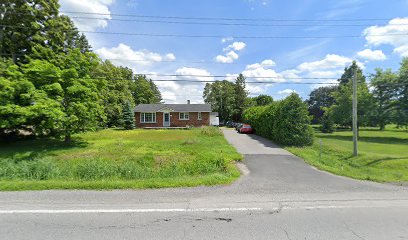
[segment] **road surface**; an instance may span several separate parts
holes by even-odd
[[[227,140],[237,148],[246,158],[240,166],[244,174],[241,178],[231,185],[226,186],[149,190],[82,191],[44,191],[0,192],[0,239],[388,239],[408,239],[408,191],[406,187],[355,180],[334,175],[314,169],[295,156],[264,139],[255,135],[240,135],[231,130],[223,130]]]

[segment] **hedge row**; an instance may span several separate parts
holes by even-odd
[[[298,146],[311,145],[313,142],[313,130],[310,124],[310,118],[308,115],[308,110],[306,105],[296,93],[293,93],[283,100],[275,102],[267,106],[252,107],[245,110],[243,114],[244,121],[252,126],[258,135],[268,138],[279,144],[293,146]]]

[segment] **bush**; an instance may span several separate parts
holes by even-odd
[[[201,134],[207,136],[213,137],[214,136],[221,136],[222,134],[221,130],[217,127],[209,126],[204,126],[202,127],[201,128]]]
[[[334,121],[332,116],[329,110],[326,110],[322,118],[322,122],[321,131],[324,133],[333,133],[334,131]]]
[[[246,122],[252,126],[258,134],[274,141],[277,143],[285,145],[298,146],[311,145],[313,142],[313,130],[310,125],[310,121],[306,104],[302,102],[300,98],[297,94],[293,93],[285,99],[281,101],[275,102],[267,106],[249,108],[244,112],[243,116]]]

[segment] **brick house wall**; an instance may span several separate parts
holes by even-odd
[[[201,114],[202,120],[198,120],[198,112],[189,112],[189,120],[180,120],[179,117],[179,112],[170,112],[170,127],[180,127],[193,126],[195,127],[206,126],[210,125],[210,113],[208,112],[202,112]],[[155,127],[163,127],[163,112],[156,112],[156,123],[141,123],[140,121],[141,113],[136,111],[135,116],[136,128]]]

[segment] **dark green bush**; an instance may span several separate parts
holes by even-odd
[[[324,115],[322,117],[322,122],[321,131],[324,133],[333,133],[334,131],[334,121],[332,116],[330,112],[329,111],[325,111]]]
[[[305,104],[297,94],[293,93],[282,101],[274,102],[267,106],[249,108],[244,112],[243,116],[246,122],[252,125],[258,135],[271,139],[277,143],[285,145],[298,146],[311,145],[313,142],[313,130],[310,125],[310,119],[308,115],[307,107]]]

